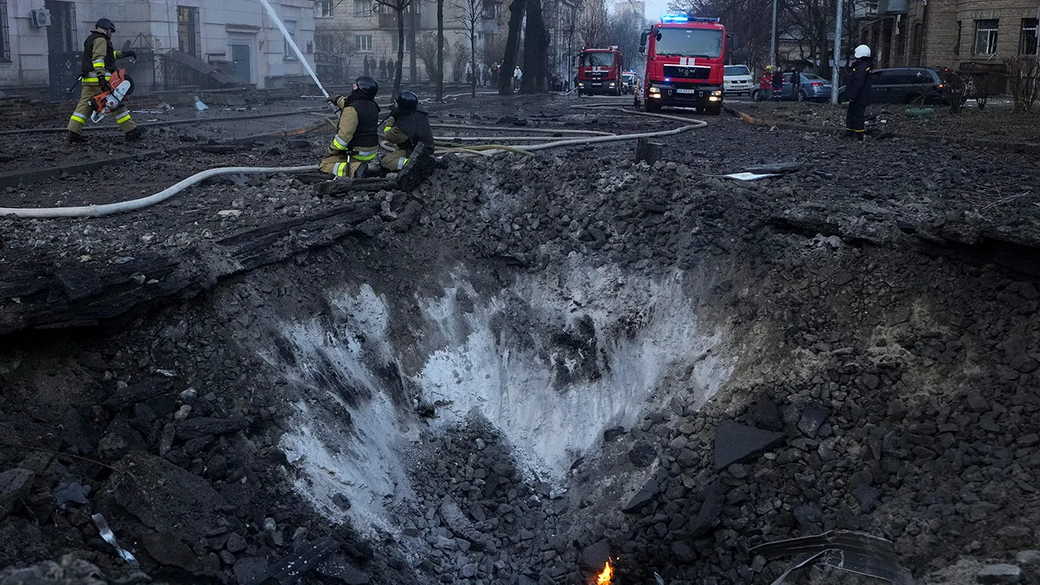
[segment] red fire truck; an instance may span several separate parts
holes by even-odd
[[[576,85],[578,95],[606,94],[611,95],[621,95],[623,91],[621,73],[623,69],[623,55],[616,45],[605,49],[585,49],[579,52]]]
[[[657,111],[663,106],[695,107],[698,111],[716,115],[722,111],[724,80],[724,65],[727,46],[726,30],[717,18],[700,18],[683,14],[664,16],[660,24],[655,24],[642,34],[640,49],[646,56],[646,68],[641,95],[637,95],[636,106],[641,98],[647,111]]]

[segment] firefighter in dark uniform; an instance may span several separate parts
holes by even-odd
[[[866,45],[860,45],[854,49],[854,60],[850,67],[850,71],[846,93],[849,101],[846,124],[847,129],[846,136],[859,140],[865,139],[865,114],[871,98],[871,84],[870,75],[873,65],[870,48]]]
[[[132,58],[137,56],[132,50],[125,52],[114,50],[110,36],[115,32],[116,28],[112,21],[106,18],[101,18],[97,22],[94,29],[85,41],[81,66],[81,93],[79,101],[68,122],[68,141],[77,143],[86,141],[80,132],[94,111],[94,97],[109,89],[108,82],[115,67],[115,60],[123,58]],[[122,105],[112,112],[116,123],[124,133],[127,140],[137,140],[143,135],[141,129],[136,126],[126,106]]]
[[[383,131],[387,140],[395,145],[395,150],[385,155],[382,160],[382,167],[390,172],[400,171],[409,162],[409,158],[416,146],[421,143],[428,145],[430,155],[434,144],[434,137],[426,113],[418,109],[418,96],[412,92],[404,91],[395,99],[395,106],[390,116],[384,124]]]
[[[356,78],[352,93],[348,96],[337,96],[329,100],[341,110],[337,132],[330,145],[328,155],[322,159],[319,166],[321,170],[338,178],[360,177],[358,170],[377,158],[379,147],[378,129],[379,119],[379,107],[374,101],[378,91],[378,83],[368,75]]]

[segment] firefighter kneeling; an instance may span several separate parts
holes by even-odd
[[[426,113],[418,110],[418,96],[412,92],[404,91],[396,98],[395,105],[391,115],[384,124],[383,131],[386,139],[397,147],[393,151],[385,155],[382,160],[382,167],[388,171],[395,172],[402,170],[408,163],[414,149],[420,144],[426,144],[427,156],[433,153],[434,139]]]
[[[378,156],[379,142],[378,135],[379,107],[374,101],[378,91],[378,83],[370,77],[363,76],[356,79],[350,96],[338,96],[330,99],[341,111],[337,132],[329,147],[329,153],[319,164],[320,170],[339,178],[348,178],[364,176],[363,168]]]

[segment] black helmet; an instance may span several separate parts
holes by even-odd
[[[410,91],[405,91],[400,93],[396,100],[396,106],[399,111],[403,113],[412,112],[416,111],[419,101],[418,95]]]
[[[356,79],[354,85],[356,92],[370,100],[374,100],[378,92],[379,87],[377,81],[368,76],[361,76]]]
[[[116,30],[114,23],[110,19],[104,18],[100,18],[95,25],[95,28],[108,30],[110,33],[114,33]]]

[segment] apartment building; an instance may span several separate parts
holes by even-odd
[[[1006,58],[1021,55],[1038,55],[1037,26],[1040,15],[1040,0],[873,0],[859,3],[855,15],[859,23],[859,39],[873,48],[880,67],[909,66],[941,66],[957,68],[964,62],[984,62],[999,63]]]
[[[319,75],[336,83],[347,83],[358,75],[367,74],[387,81],[392,75],[392,66],[398,57],[398,25],[396,12],[386,5],[370,0],[319,0],[316,10],[316,44]],[[508,5],[504,0],[444,0],[444,77],[447,82],[465,81],[470,59],[469,23],[466,15],[476,8],[476,51],[478,67],[489,68],[496,48],[504,43]],[[403,78],[406,83],[426,83],[436,65],[436,2],[432,0],[413,0],[404,12],[405,49],[403,64]]]
[[[141,57],[131,68],[139,91],[172,86],[182,83],[198,84],[208,78],[223,84],[253,84],[263,89],[306,74],[304,68],[258,0],[135,0],[131,2],[112,0],[0,0],[0,87],[17,88],[50,86],[56,94],[74,82],[79,73],[79,58],[83,42],[98,18],[107,16],[119,27],[112,40],[118,48],[132,47]],[[314,55],[314,0],[273,0],[272,5],[306,55]]]

